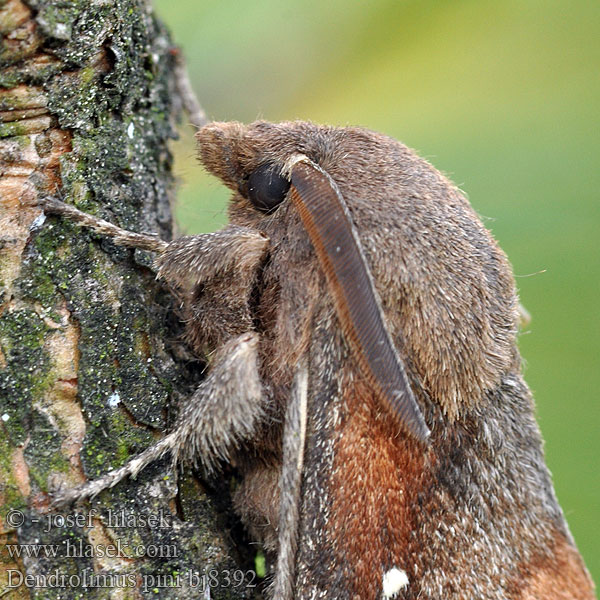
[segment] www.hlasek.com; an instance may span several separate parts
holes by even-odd
[[[149,558],[177,558],[178,554],[177,544],[147,544],[131,545],[118,540],[113,544],[90,544],[80,540],[67,539],[58,544],[6,544],[7,553],[9,557],[14,559],[25,558],[120,558],[131,559],[144,557]]]

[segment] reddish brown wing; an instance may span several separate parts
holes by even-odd
[[[294,595],[297,599],[320,598],[381,600],[384,575],[394,569],[410,577],[413,590],[418,590],[414,569],[415,545],[422,542],[415,537],[422,515],[420,501],[424,488],[431,489],[432,457],[430,444],[426,447],[413,436],[398,431],[397,420],[389,418],[377,395],[366,380],[354,372],[356,362],[345,349],[328,301],[314,319],[317,328],[311,341],[309,363],[307,435]]]
[[[307,439],[294,599],[377,600],[394,597],[406,600],[470,599],[545,600],[595,600],[594,589],[566,528],[543,466],[536,423],[524,416],[529,402],[527,388],[510,379],[488,398],[487,415],[466,414],[462,423],[450,422],[438,411],[434,419],[439,423],[426,450],[413,436],[394,435],[395,423],[384,414],[372,390],[351,375],[352,361],[330,345],[316,343],[311,349]],[[492,454],[486,438],[491,427],[500,424],[507,403],[524,417],[521,428],[504,427],[506,450]],[[389,582],[398,586],[396,596],[385,594]],[[335,378],[322,378],[325,363]]]

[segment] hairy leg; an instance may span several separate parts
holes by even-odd
[[[270,597],[282,600],[291,600],[293,596],[293,585],[295,574],[298,529],[300,514],[302,475],[306,437],[306,428],[308,384],[308,373],[306,361],[302,361],[297,370],[290,401],[287,407],[283,439],[283,461],[280,479],[280,493],[278,551],[276,575]]]
[[[63,202],[53,197],[45,197],[40,199],[40,205],[46,214],[52,214],[65,217],[79,225],[87,227],[100,234],[110,238],[118,245],[160,253],[168,246],[168,242],[162,240],[154,234],[141,234],[122,229],[109,222],[84,212],[69,204]]]
[[[221,460],[228,460],[232,452],[238,449],[244,441],[250,440],[266,415],[268,399],[263,391],[258,372],[257,354],[258,336],[252,333],[248,333],[231,340],[220,349],[213,359],[209,375],[200,385],[181,414],[171,433],[120,468],[82,486],[59,492],[55,496],[53,504],[59,506],[95,496],[103,490],[114,486],[126,477],[135,476],[144,468],[169,452],[174,463],[183,461],[201,465],[208,470],[213,470]]]
[[[117,245],[145,250],[157,253],[156,264],[159,271],[159,277],[164,278],[168,283],[187,290],[224,273],[233,272],[241,276],[253,273],[266,254],[269,242],[267,237],[255,230],[249,228],[231,225],[217,232],[177,238],[171,242],[165,242],[153,234],[141,234],[123,229],[109,222],[80,210],[53,197],[44,197],[39,202],[45,213],[62,216],[81,226],[86,227],[101,235],[109,238]]]

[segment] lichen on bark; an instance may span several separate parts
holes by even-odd
[[[200,369],[181,348],[169,294],[156,283],[149,256],[120,248],[67,222],[43,216],[36,202],[43,194],[57,194],[81,208],[130,229],[154,232],[168,240],[172,231],[170,198],[172,192],[171,157],[166,143],[174,136],[179,103],[173,82],[174,54],[169,35],[143,0],[106,0],[102,2],[47,0],[0,0],[0,345],[0,536],[0,592],[23,575],[40,585],[15,585],[10,598],[201,598],[202,580],[192,575],[237,568],[214,506],[190,473],[181,481],[165,462],[153,466],[136,481],[124,482],[92,503],[48,515],[49,492],[60,485],[71,486],[118,466],[152,442],[172,421],[172,408],[185,399],[197,383]],[[212,589],[212,598],[252,597],[251,588],[220,585]],[[96,548],[119,544],[127,556],[87,556]],[[38,556],[14,557],[15,548],[47,548]],[[108,512],[126,518],[127,527],[116,527]],[[23,524],[17,527],[8,516],[23,513]],[[78,511],[90,521],[67,523]],[[56,585],[59,576],[73,576],[66,586]],[[93,573],[106,577],[85,587]],[[146,553],[137,557],[132,549],[144,549]]]

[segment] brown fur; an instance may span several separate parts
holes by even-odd
[[[336,129],[300,122],[276,124],[258,122],[245,128],[238,123],[216,123],[205,126],[198,134],[201,160],[208,169],[236,191],[243,185],[243,178],[263,162],[275,161],[281,164],[293,153],[302,153],[313,159],[335,180],[352,213],[384,305],[391,305],[388,315],[392,329],[402,323],[407,341],[407,351],[427,387],[450,415],[456,415],[461,401],[473,402],[499,381],[499,374],[514,365],[518,313],[513,281],[506,258],[459,191],[440,174],[406,147],[387,137],[357,128]],[[230,212],[231,221],[239,225],[257,228],[272,239],[287,234],[286,247],[279,252],[291,257],[290,266],[299,260],[298,251],[309,252],[306,236],[299,224],[299,217],[286,205],[271,216],[260,215],[239,192],[233,197]],[[381,259],[391,250],[394,258]]]
[[[372,566],[389,564],[404,565],[410,564],[411,533],[417,526],[416,511],[427,475],[425,465],[429,457],[420,444],[405,436],[398,437],[397,424],[383,412],[375,396],[361,383],[345,387],[345,414],[336,433],[335,455],[331,490],[343,490],[343,494],[333,492],[332,516],[327,525],[327,534],[334,545],[341,548],[345,566],[345,580],[351,582],[350,597],[377,598],[381,591],[381,574]]]
[[[557,531],[556,542],[552,554],[544,556],[528,565],[522,566],[522,572],[524,583],[518,582],[521,587],[519,600],[587,600],[593,597],[593,593],[590,587],[589,575],[586,570],[580,556],[570,543]]]

